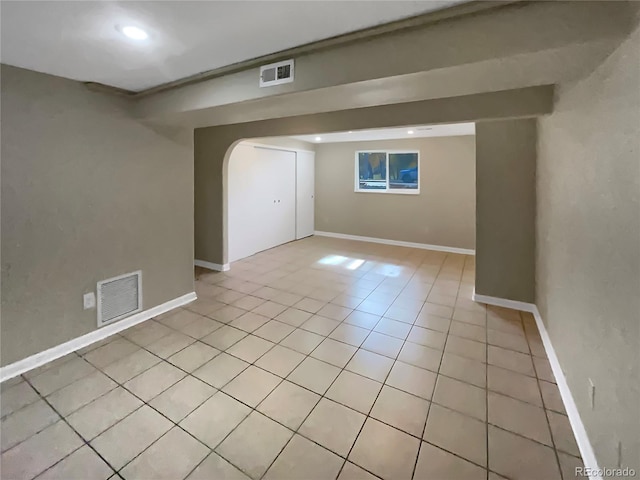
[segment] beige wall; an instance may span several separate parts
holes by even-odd
[[[594,71],[578,82],[559,85],[554,114],[539,121],[539,152],[537,182],[537,216],[536,301],[601,467],[617,467],[617,442],[622,441],[622,465],[640,470],[640,227],[640,31],[637,27],[624,43]],[[590,408],[588,378],[596,386],[595,409]]]
[[[475,249],[475,136],[456,136],[377,141],[336,143],[316,145],[315,230],[469,249]],[[420,152],[420,193],[416,195],[354,192],[355,156],[357,151],[377,149],[415,150]]]
[[[476,123],[476,155],[477,161],[476,200],[476,249],[484,255],[477,255],[475,289],[478,294],[530,303],[534,302],[535,248],[535,177],[536,155],[536,119],[522,119]]]
[[[218,264],[225,264],[227,259],[226,216],[226,163],[231,147],[241,140],[269,136],[298,135],[360,129],[423,124],[464,122],[495,118],[533,117],[551,112],[553,93],[553,86],[540,87],[424,101],[347,110],[196,129],[194,135],[195,187],[195,252],[198,259]],[[475,256],[482,255],[477,250]]]
[[[141,269],[143,273],[143,302],[146,309],[193,291],[193,171],[192,138],[188,131],[158,132],[132,119],[123,99],[90,92],[80,83],[3,65],[1,91],[2,155],[2,277],[1,364],[6,365],[96,329],[96,310],[82,310],[82,294],[95,290],[98,280]]]

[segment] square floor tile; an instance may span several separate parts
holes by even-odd
[[[161,359],[145,350],[140,349],[121,359],[110,364],[101,370],[106,374],[117,382],[122,384],[141,373],[147,370],[161,361]]]
[[[97,368],[103,368],[109,364],[130,354],[139,349],[140,347],[126,339],[121,337],[84,355],[85,360],[86,360]]]
[[[71,426],[87,441],[91,440],[98,435],[137,409],[144,403],[122,387],[118,387],[71,414],[66,419]]]
[[[553,446],[546,417],[543,409],[493,392],[488,392],[488,419],[489,423],[518,434],[545,444],[549,446]]]
[[[225,324],[227,324],[247,312],[243,309],[228,305],[224,307],[215,311],[209,315],[213,319]],[[242,295],[237,295],[230,301],[235,301],[242,297]],[[220,297],[217,298],[220,300]]]
[[[548,418],[556,450],[565,452],[577,457],[580,457],[580,452],[574,436],[573,431],[567,416],[553,412],[546,411]]]
[[[224,351],[248,335],[247,333],[241,330],[228,326],[224,326],[201,339],[201,341],[221,351]]]
[[[453,314],[453,320],[467,323],[472,324],[483,327],[486,327],[486,312],[471,311],[464,309],[456,308]]]
[[[1,410],[0,417],[4,417],[36,401],[40,398],[34,389],[26,382],[23,381],[15,385],[2,391],[0,404]]]
[[[25,440],[48,426],[57,422],[61,418],[44,400],[40,400],[2,419],[1,425],[1,436],[0,434],[2,452]]]
[[[48,396],[47,400],[61,415],[65,416],[96,399],[111,390],[118,386],[115,382],[101,372],[97,371],[86,376]]]
[[[404,479],[411,479],[420,441],[398,430],[371,418],[368,418],[349,456],[349,460],[383,478]]]
[[[296,329],[282,341],[281,340],[280,345],[294,350],[306,355],[310,353],[324,340],[323,336],[300,329]]]
[[[146,349],[158,356],[165,359],[176,353],[191,344],[195,342],[195,339],[189,336],[179,332],[174,332],[163,337],[157,341],[147,346]]]
[[[439,367],[442,356],[442,351],[409,342],[405,342],[398,356],[398,360],[411,365],[437,372]]]
[[[320,309],[317,313],[318,315],[334,320],[339,321],[343,321],[352,311],[352,309],[333,304],[327,304]]]
[[[150,407],[145,405],[95,438],[91,443],[98,453],[117,470],[121,468],[149,446],[172,427],[172,423]]]
[[[526,375],[534,377],[535,373],[531,356],[521,353],[490,345],[487,347],[487,353],[488,363]]]
[[[257,479],[261,478],[292,436],[293,432],[254,410],[216,449],[216,452],[238,467],[252,478]]]
[[[295,330],[295,328],[287,324],[275,320],[271,320],[253,332],[253,334],[259,337],[270,341],[276,343],[280,342],[282,340]]]
[[[463,459],[425,442],[422,442],[414,477],[416,479],[453,479],[476,480],[484,480],[488,477],[486,470]]]
[[[445,333],[447,333],[450,327],[451,322],[450,318],[445,318],[432,314],[424,312],[418,315],[414,325]]]
[[[181,332],[193,338],[197,339],[201,338],[222,327],[223,324],[207,317],[201,316],[196,320],[192,322],[188,325],[180,329]]]
[[[343,463],[343,459],[331,452],[299,435],[294,436],[265,475],[264,480],[271,480],[296,479],[315,480],[335,479]]]
[[[30,383],[41,395],[46,396],[55,391],[97,370],[83,358],[79,357],[75,357],[65,362],[48,369],[37,375],[30,378]]]
[[[388,309],[390,305],[391,301],[383,302],[379,302],[367,299],[358,305],[357,310],[376,315],[382,316]]]
[[[144,401],[147,402],[183,378],[186,374],[182,371],[167,362],[161,362],[143,373],[125,383],[123,386]]]
[[[542,479],[557,480],[561,478],[557,461],[553,449],[514,434],[489,425],[489,432],[488,436],[489,444],[489,468],[507,478],[516,478],[526,480],[537,480]]]
[[[440,368],[439,373],[477,386],[483,388],[486,386],[487,366],[485,363],[449,353],[445,350]]]
[[[38,480],[56,480],[65,479],[69,480],[89,478],[93,480],[106,480],[115,473],[89,446],[83,446],[61,461],[37,477]]]
[[[558,457],[562,474],[563,480],[577,480],[584,479],[584,476],[576,474],[578,468],[584,468],[584,465],[581,459],[570,455],[568,455],[562,452],[558,452]]]
[[[208,446],[213,449],[251,412],[250,408],[222,392],[218,392],[199,407],[185,418],[179,425]]]
[[[486,394],[485,390],[463,382],[440,375],[438,375],[436,386],[433,398],[433,402],[486,422]]]
[[[344,321],[344,323],[354,325],[363,328],[368,329],[372,329],[375,327],[382,317],[381,316],[368,313],[357,310],[354,310]]]
[[[307,356],[307,358],[286,378],[290,381],[322,395],[324,394],[340,372],[340,369],[334,366]]]
[[[228,349],[226,352],[249,363],[253,363],[272,348],[275,344],[273,343],[253,335],[249,335]]]
[[[276,345],[256,362],[256,365],[261,368],[284,378],[290,373],[301,363],[305,356],[298,352],[278,345]]]
[[[203,315],[208,315],[221,308],[225,306],[225,304],[208,298],[200,297],[198,299],[184,306],[186,309],[198,314]]]
[[[453,321],[450,328],[449,333],[450,335],[454,335],[458,337],[466,338],[474,341],[486,343],[487,339],[487,330],[483,327],[471,324],[468,324],[463,322]]]
[[[436,379],[436,374],[430,371],[401,362],[396,361],[385,383],[390,386],[418,396],[425,399],[430,399],[432,394]]]
[[[221,353],[210,361],[193,372],[194,376],[217,388],[221,388],[249,366],[249,363],[232,356],[225,353]]]
[[[423,438],[430,443],[456,454],[474,463],[487,466],[487,441],[487,424],[484,422],[443,407],[433,404],[430,409]]]
[[[541,380],[547,381],[552,383],[556,383],[555,377],[551,368],[550,363],[546,358],[542,358],[534,356],[533,361],[537,377]]]
[[[507,349],[514,350],[526,354],[530,354],[528,343],[525,336],[505,332],[497,330],[489,329],[487,332],[488,343]]]
[[[299,328],[324,336],[329,335],[341,322],[334,320],[318,315],[314,315]]]
[[[343,457],[347,455],[357,436],[366,418],[364,415],[344,406],[323,397],[299,429],[300,433],[305,436]]]
[[[267,317],[272,319],[276,317],[287,309],[287,306],[271,301],[266,301],[252,310],[253,312]]]
[[[189,375],[153,399],[149,404],[157,410],[176,423],[181,420],[216,392],[214,388]]]
[[[172,332],[173,330],[166,326],[158,322],[150,320],[131,328],[122,333],[125,338],[138,345],[143,347],[156,341]]]
[[[493,391],[542,407],[543,405],[538,383],[535,378],[519,374],[515,372],[491,365],[489,365],[487,370],[488,378],[488,388]]]
[[[365,339],[369,334],[370,330],[343,323],[334,330],[328,337],[357,347],[358,347],[363,343]]]
[[[316,313],[327,303],[323,301],[310,298],[304,298],[294,305],[297,309],[312,313]]]
[[[185,326],[201,317],[201,315],[182,308],[180,308],[170,312],[169,311],[167,317],[155,317],[159,322],[173,329],[178,330],[185,327]]]
[[[453,308],[449,306],[442,305],[436,304],[429,302],[425,302],[420,314],[430,314],[445,318],[451,319],[453,315]]]
[[[249,480],[249,477],[227,461],[214,452],[212,452],[187,478],[186,480],[214,480],[218,479],[231,480]]]
[[[346,365],[356,351],[356,347],[328,338],[327,337],[310,355],[313,357],[336,366],[342,368]]]
[[[122,478],[152,478],[156,480],[167,480],[182,479],[204,459],[210,453],[208,448],[178,427],[174,427],[124,468],[121,473]]]
[[[247,312],[232,321],[229,325],[249,333],[253,332],[271,320],[269,317],[258,314],[254,312]]]
[[[220,353],[219,350],[201,342],[196,342],[168,358],[168,362],[187,372],[191,372],[204,364]]]
[[[3,453],[0,460],[3,478],[12,479],[30,479],[51,466],[75,450],[82,446],[82,440],[64,421],[58,421],[10,450]]]
[[[285,380],[257,407],[258,411],[294,430],[298,428],[320,399],[320,396],[306,389]]]
[[[362,299],[357,297],[348,295],[342,294],[331,300],[331,303],[352,309],[355,309],[362,301]]]
[[[294,308],[289,308],[284,311],[275,317],[276,320],[283,322],[295,327],[299,327],[307,320],[313,315],[308,312]]]
[[[377,332],[404,340],[406,339],[411,329],[411,325],[406,323],[388,318],[383,317],[377,324],[373,330]]]
[[[281,382],[281,378],[266,371],[252,365],[250,366],[225,386],[222,390],[229,395],[252,407],[256,406]]]
[[[374,331],[371,332],[362,345],[361,348],[395,359],[398,355],[403,345],[403,340]]]
[[[366,414],[368,414],[376,399],[379,392],[382,387],[381,383],[375,381],[348,371],[342,371],[325,395],[326,397],[360,412]]]
[[[450,353],[477,361],[486,363],[487,359],[487,344],[459,337],[453,335],[449,335],[445,347],[445,353]]]
[[[556,412],[561,413],[566,415],[566,412],[563,401],[558,388],[556,384],[540,380],[539,381],[539,385],[544,402],[545,408],[552,410]]]
[[[413,326],[407,338],[408,341],[435,349],[444,350],[446,335],[440,332],[416,326]]]
[[[233,302],[231,305],[249,311],[253,310],[259,306],[265,303],[265,299],[263,299],[249,295],[241,298]]]
[[[386,385],[382,388],[370,414],[373,417],[396,428],[416,436],[421,436],[423,431],[429,407],[429,402],[423,399]]]
[[[353,356],[345,368],[350,371],[380,382],[384,382],[392,367],[394,362],[391,358],[361,349],[359,349]]]

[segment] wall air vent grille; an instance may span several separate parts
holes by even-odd
[[[260,67],[259,87],[265,87],[288,83],[293,82],[294,78],[294,59],[284,61],[271,64]]]
[[[142,310],[142,272],[139,271],[104,280],[97,283],[97,315],[98,327],[127,317]]]

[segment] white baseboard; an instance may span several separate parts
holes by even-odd
[[[547,331],[540,314],[536,306],[534,306],[533,314],[549,361],[553,372],[580,452],[584,465],[591,473],[590,480],[602,480],[602,476],[596,473],[600,471],[594,451],[590,442],[585,428],[563,372]]]
[[[590,470],[591,474],[589,478],[593,480],[602,480],[601,476],[596,473],[600,471],[597,460],[583,423],[554,349],[547,331],[540,314],[535,304],[476,294],[474,289],[472,299],[477,302],[524,311],[532,313],[535,319],[542,341],[568,416],[585,467]]]
[[[452,253],[470,255],[475,255],[475,250],[437,245],[409,242],[378,238],[353,235],[320,231],[315,231],[313,235],[335,238],[360,241],[382,244],[422,249]]]
[[[472,300],[476,302],[507,308],[533,313],[536,307],[534,304],[502,298],[476,294],[474,289],[472,296]]]
[[[182,296],[133,315],[125,319],[98,329],[89,333],[16,362],[0,368],[0,382],[10,379],[91,344],[140,323],[193,301],[197,298],[195,291]]]
[[[198,259],[194,260],[194,265],[216,271],[229,271],[230,269],[230,264],[226,263],[227,264],[218,264],[202,260],[196,260]]]

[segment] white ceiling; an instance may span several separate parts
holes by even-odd
[[[376,1],[117,1],[4,1],[0,2],[1,14],[1,62],[7,64],[78,80],[97,82],[134,91],[138,91],[209,70],[345,33],[454,5],[464,0]],[[115,27],[127,25],[137,26],[146,30],[151,37],[144,41],[133,41],[123,36]]]
[[[409,139],[418,137],[431,137],[450,136],[471,135],[475,135],[475,123],[459,123],[455,124],[431,125],[410,126],[401,128],[388,128],[380,129],[360,130],[344,132],[338,132],[313,135],[294,136],[291,138],[313,143],[335,143],[361,141],[368,141],[398,139]]]

